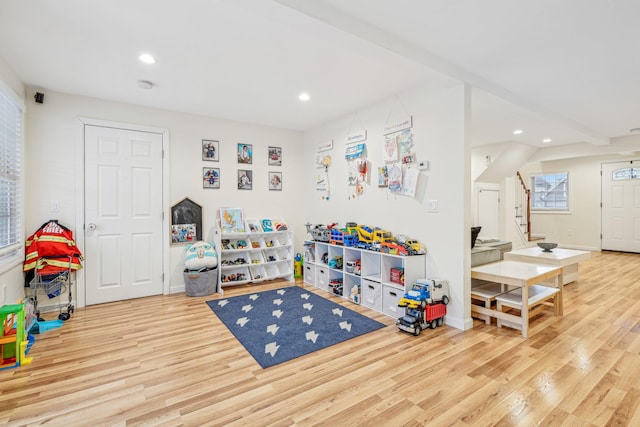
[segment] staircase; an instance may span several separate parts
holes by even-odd
[[[531,200],[531,193],[519,172],[516,173],[519,182],[515,186],[515,218],[517,226],[524,236],[526,241],[544,240],[544,238],[533,237],[531,233],[531,218],[530,214]]]

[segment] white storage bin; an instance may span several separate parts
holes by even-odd
[[[329,270],[328,268],[324,267],[317,267],[316,272],[316,286],[321,289],[328,292],[329,291],[328,284],[330,279]]]
[[[382,311],[382,294],[381,283],[369,280],[363,279],[361,288],[362,300],[362,305],[377,311]]]
[[[404,290],[397,287],[386,285],[382,285],[382,312],[392,317],[398,318],[404,315],[405,309],[402,307],[398,307],[398,303],[404,295]]]
[[[303,269],[304,273],[304,282],[311,285],[315,285],[316,282],[315,279],[316,266],[314,265],[309,264],[305,264]]]

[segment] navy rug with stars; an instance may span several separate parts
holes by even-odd
[[[206,303],[261,366],[265,368],[281,363],[384,327],[385,325],[297,286],[278,289],[210,301]]]

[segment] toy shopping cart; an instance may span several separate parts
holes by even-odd
[[[37,269],[34,277],[29,283],[30,292],[28,296],[33,297],[35,313],[39,321],[45,320],[40,317],[40,310],[38,296],[44,297],[45,295],[50,300],[55,300],[58,302],[51,304],[46,304],[47,308],[53,310],[57,309],[59,313],[58,318],[64,321],[68,320],[74,311],[74,307],[72,303],[72,276],[73,272],[72,268],[73,258],[69,256],[68,268],[55,274],[39,274]],[[65,292],[68,296],[68,300],[64,302]]]
[[[25,243],[25,260],[23,268],[26,274],[25,285],[30,292],[34,300],[36,313],[38,320],[43,320],[39,317],[41,309],[38,305],[38,296],[47,296],[49,300],[58,300],[56,304],[46,306],[47,310],[59,310],[59,320],[68,320],[73,312],[72,297],[73,273],[81,268],[82,255],[73,238],[73,232],[55,220],[50,220],[42,225],[35,233],[28,237]],[[65,292],[68,296],[68,302],[62,302]]]

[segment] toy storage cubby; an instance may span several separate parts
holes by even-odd
[[[218,224],[214,231],[216,247],[219,248],[219,256],[220,272],[219,277],[220,285],[219,289],[228,286],[259,282],[268,280],[281,279],[293,281],[293,263],[294,259],[293,252],[293,231],[288,229],[268,232],[261,231],[257,232],[223,233]]]
[[[398,317],[402,314],[396,304],[418,279],[424,279],[426,274],[426,255],[401,256],[322,242],[308,240],[304,242],[305,248],[304,281],[305,283],[334,294],[331,282],[342,281],[342,297],[354,303],[361,304],[369,308],[393,317]],[[342,257],[342,268],[334,268],[330,264],[335,257]],[[404,279],[403,283],[397,283],[399,271]]]

